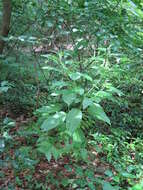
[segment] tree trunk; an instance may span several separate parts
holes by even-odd
[[[1,28],[1,37],[7,37],[10,29],[10,24],[12,9],[12,1],[10,0],[2,0],[3,6],[3,14]],[[0,54],[4,53],[3,52],[4,46],[5,44],[4,40],[1,39],[0,42]]]

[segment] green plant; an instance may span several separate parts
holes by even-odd
[[[62,153],[73,151],[76,156],[79,151],[85,161],[87,156],[86,145],[86,139],[84,131],[89,130],[84,127],[83,123],[87,120],[100,120],[107,123],[108,125],[112,125],[111,124],[110,120],[104,111],[100,103],[103,99],[110,99],[114,101],[113,94],[116,93],[120,95],[121,92],[106,82],[100,87],[103,89],[99,89],[98,85],[98,81],[93,74],[89,75],[88,69],[85,73],[84,71],[78,71],[78,62],[74,67],[70,65],[66,65],[64,58],[64,54],[61,52],[58,56],[51,55],[43,55],[54,62],[55,67],[49,66],[44,66],[43,69],[49,72],[52,72],[52,75],[62,79],[59,81],[53,80],[51,84],[51,99],[48,105],[37,110],[36,112],[39,117],[38,125],[41,125],[41,129],[43,132],[39,137],[37,146],[39,151],[45,154],[48,160],[50,161],[52,154],[56,160]]]

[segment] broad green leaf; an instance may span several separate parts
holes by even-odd
[[[67,86],[69,84],[67,82],[61,81],[54,81],[52,84],[52,88],[54,88],[58,87],[60,89],[63,87]]]
[[[1,84],[2,87],[10,85],[9,84],[9,82],[7,81],[2,81]]]
[[[77,73],[70,73],[69,76],[73,81],[75,81],[79,79],[80,79],[81,75],[79,72],[75,72]]]
[[[121,175],[124,177],[129,178],[136,178],[136,175],[134,175],[125,171],[124,171],[122,173],[121,171]]]
[[[46,139],[39,138],[38,141],[39,139],[38,143],[37,147],[38,145],[38,150],[42,153],[46,153],[47,152],[51,149],[52,145],[52,144],[45,140]]]
[[[115,188],[108,182],[104,182],[103,185],[103,190],[115,190]]]
[[[137,184],[133,186],[130,190],[142,190],[143,188],[143,186],[141,184]]]
[[[59,158],[59,153],[57,149],[53,146],[52,145],[51,151],[55,160],[57,160],[58,156]]]
[[[96,118],[105,122],[109,124],[110,125],[111,125],[110,120],[104,111],[102,107],[98,104],[95,103],[88,108],[89,115],[90,113],[93,117],[97,117]]]
[[[108,169],[109,170],[107,170],[103,173],[109,177],[112,177],[113,175],[112,171]]]
[[[83,109],[85,109],[89,106],[93,104],[92,100],[89,98],[85,97],[82,103],[83,105]]]
[[[84,141],[85,137],[83,132],[79,127],[73,134],[73,141],[78,143],[82,143]]]
[[[92,82],[94,80],[87,74],[81,74],[81,76],[87,80]]]
[[[98,91],[95,95],[98,97],[102,98],[100,99],[106,99],[104,98],[111,99],[112,99],[112,94],[108,92],[102,91]]]
[[[94,99],[96,103],[100,103],[102,100],[107,99],[112,100],[114,103],[115,99],[112,94],[111,92],[107,92],[100,90],[102,91],[99,91],[95,93],[93,93],[94,95]]]
[[[66,120],[66,126],[69,132],[73,134],[76,129],[80,126],[80,123],[82,119],[82,114],[81,110],[73,108],[72,111],[71,109],[67,115]]]
[[[69,106],[74,102],[76,98],[76,94],[71,91],[67,90],[66,89],[63,93],[63,96],[62,97],[64,102]]]
[[[85,94],[84,93],[84,89],[80,87],[76,86],[78,87],[73,88],[73,91],[78,94],[81,95]]]
[[[3,92],[7,92],[10,87],[11,89],[12,85],[7,81],[2,81],[0,84],[0,93]]]
[[[56,154],[56,150],[54,146],[50,143],[44,139],[42,141],[42,138],[38,144],[38,151],[44,154],[45,154],[46,157],[48,161],[50,161],[52,156],[52,153],[55,159],[57,155]]]
[[[52,105],[44,106],[40,107],[42,108],[37,109],[35,113],[39,113],[44,115],[47,114],[45,115],[52,113],[56,113],[54,112],[60,111],[61,107],[58,105],[50,104]]]
[[[59,122],[57,122],[57,120],[51,116],[49,118],[45,120],[41,126],[41,129],[45,131],[48,131],[58,126]]]
[[[109,85],[108,91],[112,93],[113,94],[118,94],[116,95],[120,96],[124,95],[120,90],[114,87],[110,86]]]
[[[9,88],[10,87],[0,87],[0,93],[3,92],[7,92]]]
[[[52,116],[49,116],[49,118],[45,120],[41,126],[41,129],[45,131],[48,131],[54,128],[63,123],[66,117],[66,116],[65,112],[59,112],[54,115]]]
[[[12,139],[12,135],[11,137],[7,131],[6,130],[3,134],[3,137],[7,140],[11,140]]]
[[[50,162],[52,156],[51,151],[49,151],[45,153],[45,155],[48,161]]]
[[[88,153],[86,149],[81,149],[81,156],[83,160],[87,161],[88,159]]]

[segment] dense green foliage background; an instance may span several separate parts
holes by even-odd
[[[1,180],[0,185],[2,189],[59,189],[124,190],[143,190],[143,137],[142,133],[143,121],[143,29],[143,4],[141,0],[97,0],[48,0],[12,0],[12,14],[10,30],[8,37],[0,38],[6,42],[3,54],[0,54],[0,151],[1,155],[0,162],[1,169],[0,174]],[[2,2],[0,2],[0,16],[3,10]]]

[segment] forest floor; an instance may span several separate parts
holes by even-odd
[[[116,134],[101,134],[101,142],[97,143],[98,147],[90,146],[88,148],[88,160],[77,159],[76,160],[72,153],[61,157],[56,160],[53,157],[49,163],[43,154],[39,154],[37,150],[37,141],[39,136],[34,133],[36,118],[35,116],[21,115],[14,115],[3,109],[1,109],[0,114],[1,121],[0,123],[1,127],[0,150],[0,189],[3,190],[96,190],[125,190],[130,189],[131,186],[139,182],[142,178],[142,167],[141,163],[142,155],[142,146],[143,140],[135,139],[129,142],[128,141],[128,136],[127,139],[118,133],[116,128]]]
[[[38,159],[37,163],[34,163],[34,167],[25,167],[28,165],[25,165],[26,159],[29,159],[29,161],[34,162],[34,160],[30,160],[30,158],[21,158],[21,155],[17,155],[16,151],[22,147],[32,147],[31,150],[35,150],[36,146],[35,142],[39,136],[32,136],[33,139],[30,145],[29,139],[27,139],[27,136],[23,136],[19,135],[22,130],[28,127],[28,123],[36,120],[35,116],[28,119],[26,115],[22,115],[17,117],[11,114],[4,110],[1,110],[0,113],[1,113],[0,118],[7,117],[13,118],[15,122],[15,126],[9,130],[9,141],[5,152],[1,154],[1,161],[0,165],[2,166],[0,170],[0,185],[1,189],[11,189],[20,190],[24,189],[29,190],[29,183],[34,183],[35,183],[35,188],[33,186],[32,189],[41,189],[44,187],[42,185],[46,183],[48,188],[52,190],[59,189],[77,189],[67,186],[67,181],[84,178],[79,175],[82,175],[80,171],[77,171],[78,166],[82,168],[83,172],[90,168],[94,171],[94,178],[104,178],[104,172],[109,169],[114,170],[112,166],[102,160],[102,155],[99,155],[96,151],[92,149],[93,158],[88,157],[90,161],[93,160],[91,165],[85,162],[80,162],[69,156],[65,156],[57,160],[52,159],[49,163],[47,159],[43,158]],[[105,180],[109,182],[113,179],[109,177]],[[46,179],[48,175],[49,179]],[[86,189],[91,189],[87,187]],[[99,189],[100,190],[100,186]]]

